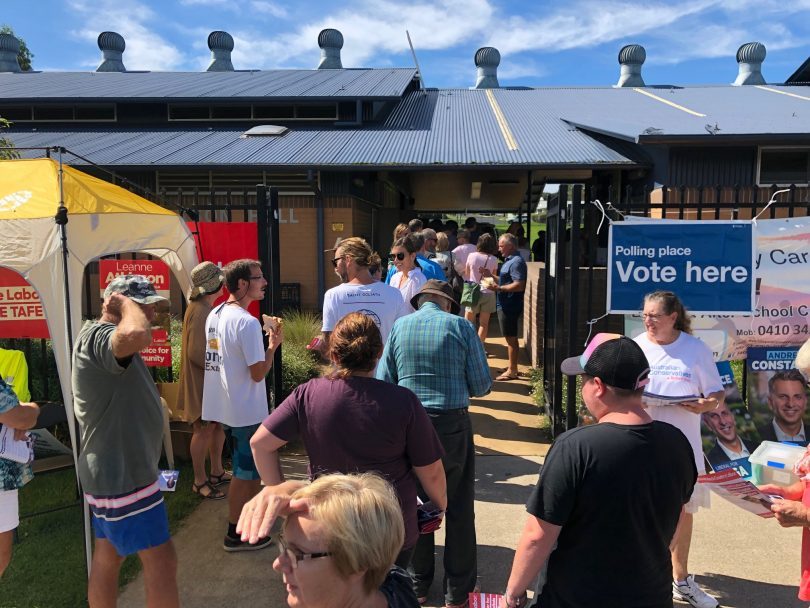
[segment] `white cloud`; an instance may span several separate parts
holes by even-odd
[[[685,17],[705,10],[715,4],[709,0],[686,2],[678,4],[643,4],[636,2],[597,2],[588,0],[569,4],[566,8],[539,19],[531,20],[515,16],[506,19],[502,26],[493,28],[496,33],[490,37],[490,43],[505,54],[529,50],[539,50],[551,52],[594,46],[608,42],[648,33],[652,30],[663,31],[673,23]]]
[[[186,6],[204,6],[217,7],[228,10],[239,10],[239,6],[232,0],[180,0],[180,4]]]
[[[133,1],[123,10],[118,2],[111,0],[97,1],[92,4],[83,0],[72,0],[71,7],[84,17],[85,27],[74,32],[75,36],[81,39],[95,42],[100,32],[112,30],[117,32],[124,37],[126,44],[123,61],[128,70],[146,70],[167,71],[176,70],[183,65],[185,58],[177,46],[166,40],[148,26],[159,17],[147,6]],[[95,59],[82,60],[83,65],[97,66],[100,62],[98,54]]]
[[[548,69],[539,65],[535,60],[522,58],[519,60],[516,58],[510,61],[502,62],[498,69],[498,74],[499,82],[503,85],[504,81],[530,78],[535,79],[541,78],[546,76],[550,73]]]
[[[263,14],[282,19],[288,16],[287,10],[282,6],[276,3],[263,0],[254,0],[249,4],[253,11]]]
[[[254,31],[232,32],[239,41],[234,50],[234,61],[249,67],[316,67],[318,60],[317,34],[324,28],[336,28],[344,34],[345,43],[342,53],[343,65],[349,68],[379,63],[376,59],[380,54],[410,53],[405,31],[408,30],[417,50],[442,50],[482,37],[482,31],[491,28],[494,10],[486,0],[442,0],[434,2],[407,2],[400,0],[363,0],[352,7],[319,19],[292,32],[269,38]]]

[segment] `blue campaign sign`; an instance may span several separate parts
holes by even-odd
[[[754,262],[755,257],[753,225],[750,221],[695,221],[656,220],[652,221],[629,221],[613,223],[610,228],[607,307],[609,312],[626,314],[640,311],[645,294],[658,290],[672,291],[678,296],[690,312],[708,314],[745,314],[754,312],[755,299]]]

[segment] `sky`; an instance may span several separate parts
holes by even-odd
[[[474,54],[480,46],[494,46],[502,53],[498,75],[501,86],[611,86],[619,79],[618,51],[626,44],[642,44],[648,55],[642,71],[646,84],[729,84],[737,76],[736,51],[745,42],[760,41],[768,50],[762,71],[768,83],[783,83],[810,55],[810,0],[397,0],[305,1],[265,0],[1,0],[0,23],[11,26],[33,52],[35,71],[93,71],[102,59],[96,41],[99,33],[108,29],[122,34],[127,42],[123,60],[127,70],[204,71],[211,60],[206,40],[212,30],[226,30],[236,40],[232,58],[235,69],[315,68],[319,62],[318,32],[325,27],[337,28],[344,34],[343,67],[410,67],[414,65],[405,31],[409,31],[426,87],[467,88],[475,84]]]

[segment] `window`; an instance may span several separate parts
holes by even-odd
[[[295,109],[293,105],[277,105],[270,104],[266,105],[254,105],[254,119],[291,119],[295,117]]]
[[[298,105],[296,108],[296,115],[298,119],[326,119],[337,120],[337,108],[336,104],[325,104],[323,105]]]
[[[758,184],[767,186],[773,184],[781,185],[806,184],[810,181],[810,148],[760,148]]]
[[[116,119],[115,108],[113,105],[104,105],[100,106],[75,106],[75,119],[85,121],[112,121]]]
[[[199,106],[191,105],[169,105],[169,120],[206,120],[210,118],[210,107],[206,105]]]
[[[212,106],[212,119],[231,120],[243,120],[251,118],[251,106],[247,105],[243,106]]]
[[[0,107],[0,116],[12,122],[19,121],[30,121],[32,118],[32,111],[31,107]]]
[[[34,106],[34,120],[43,121],[56,121],[73,120],[73,106]]]

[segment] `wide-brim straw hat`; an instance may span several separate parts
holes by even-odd
[[[189,288],[188,297],[189,301],[201,295],[209,294],[214,292],[221,288],[224,282],[224,275],[220,267],[210,261],[206,261],[195,266],[191,273],[192,286]]]

